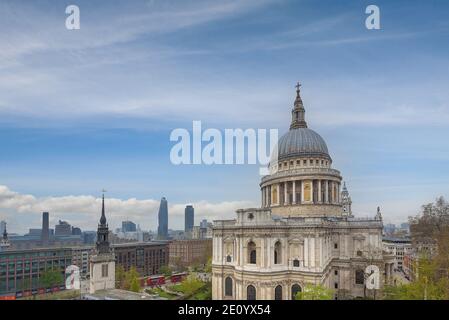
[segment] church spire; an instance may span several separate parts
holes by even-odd
[[[103,190],[102,201],[102,214],[100,220],[100,224],[102,225],[106,225],[107,219],[106,221],[105,211],[105,207],[104,194],[105,190]]]
[[[291,121],[290,129],[304,128],[307,128],[307,124],[305,120],[305,110],[300,94],[300,90],[301,84],[298,82],[296,86],[296,98],[294,103],[294,107],[292,111],[292,123]]]
[[[6,222],[5,225],[3,235],[3,240],[6,241],[8,240],[8,235],[6,226]]]
[[[110,250],[108,238],[109,232],[105,214],[105,205],[104,194],[105,190],[103,190],[102,201],[102,214],[100,220],[100,224],[98,225],[97,234],[97,240],[96,244],[97,252],[100,254],[105,254],[110,252]]]

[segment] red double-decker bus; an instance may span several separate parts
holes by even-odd
[[[170,280],[173,283],[177,283],[182,281],[183,280],[184,280],[187,275],[187,273],[185,272],[181,272],[183,273],[179,273],[173,274],[171,275]]]
[[[147,286],[151,286],[164,285],[165,283],[165,276],[161,275],[156,275],[158,276],[152,276],[147,278],[146,282]]]

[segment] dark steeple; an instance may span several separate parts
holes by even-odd
[[[6,223],[5,222],[5,226],[3,234],[3,240],[6,241],[8,240],[8,235],[6,227]]]
[[[100,224],[102,225],[106,225],[106,223],[105,210],[104,196],[104,192],[103,190],[102,203],[102,214],[100,220]]]
[[[108,239],[109,233],[107,222],[105,214],[104,190],[103,189],[102,204],[102,212],[99,225],[98,224],[97,235],[97,240],[96,245],[97,253],[100,254],[109,254],[110,252],[110,248]]]
[[[305,108],[304,108],[302,100],[300,96],[300,90],[301,84],[298,82],[296,86],[296,98],[294,103],[294,107],[292,111],[292,120],[291,124],[290,129],[305,128],[307,128],[307,124],[305,120]]]

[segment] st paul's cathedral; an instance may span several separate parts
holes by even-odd
[[[321,285],[333,290],[335,299],[350,299],[362,297],[379,297],[384,284],[392,280],[393,260],[382,251],[382,218],[379,207],[373,218],[357,218],[352,213],[350,196],[339,171],[332,167],[332,160],[325,141],[319,134],[309,128],[305,119],[305,111],[298,84],[293,108],[290,130],[280,138],[275,149],[278,153],[269,164],[269,175],[262,177],[260,185],[261,195],[261,207],[236,210],[236,219],[215,221],[213,231],[212,283],[213,299],[260,300],[291,300],[308,285]]]

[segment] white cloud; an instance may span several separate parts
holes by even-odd
[[[85,230],[95,230],[101,213],[101,199],[88,195],[52,197],[37,197],[12,191],[6,186],[0,184],[0,219],[8,221],[10,232],[24,233],[30,228],[41,226],[41,213],[45,211],[50,212],[50,224],[54,225],[59,220],[67,220],[70,224],[80,227]],[[110,228],[115,228],[121,226],[121,221],[130,220],[139,224],[143,230],[155,230],[157,226],[157,215],[160,201],[152,199],[140,200],[134,198],[126,199],[106,198],[106,214]],[[235,201],[212,203],[205,201],[194,202],[196,224],[199,224],[200,219],[206,219],[210,221],[224,219],[234,219],[236,209],[247,207],[252,207],[256,205],[249,201]],[[184,209],[186,204],[173,204],[169,203],[169,229],[184,229]]]

